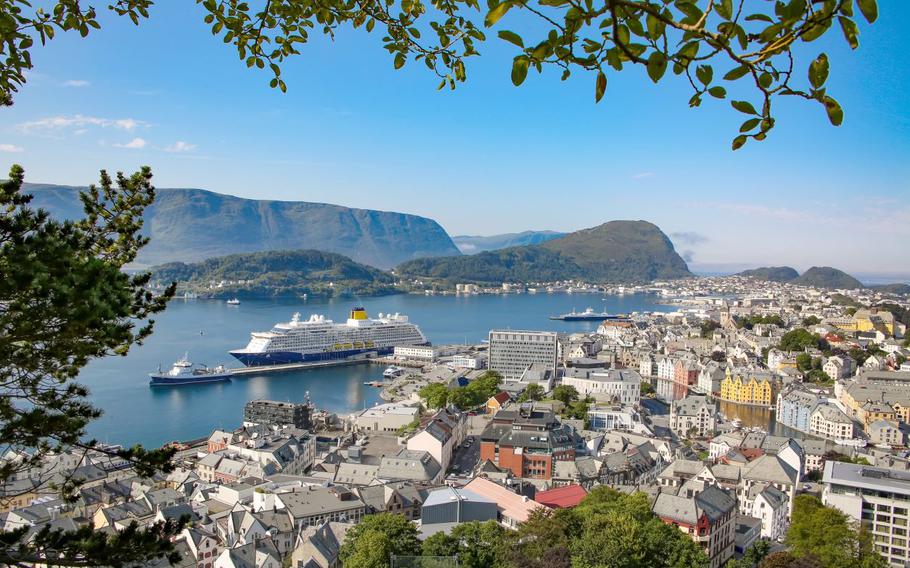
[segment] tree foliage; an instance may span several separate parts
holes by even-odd
[[[543,386],[537,383],[530,383],[521,394],[518,399],[519,402],[540,401],[545,393]]]
[[[828,348],[827,342],[823,339],[805,329],[799,328],[786,333],[782,336],[778,348],[784,351],[803,351],[810,348],[824,350]]]
[[[148,167],[128,177],[118,173],[115,180],[102,170],[98,187],[93,185],[80,195],[86,216],[80,221],[53,221],[46,212],[29,208],[30,196],[22,193],[24,170],[14,164],[7,180],[0,184],[0,437],[5,455],[18,457],[0,463],[0,485],[4,486],[4,502],[25,494],[59,494],[64,500],[73,500],[82,481],[71,473],[50,465],[54,457],[69,451],[98,451],[129,459],[138,475],[147,475],[170,468],[171,450],[148,451],[140,446],[114,452],[84,438],[87,424],[102,414],[87,401],[88,390],[75,380],[79,372],[90,360],[109,355],[125,355],[132,345],[139,344],[152,332],[154,321],[149,317],[163,309],[174,288],[157,298],[145,289],[149,274],[128,275],[120,269],[133,260],[148,240],[140,235],[143,211],[155,198]],[[140,530],[134,526],[114,537],[87,529],[66,532],[43,530],[26,543],[23,530],[0,532],[0,563],[121,565],[170,554],[172,547],[165,539],[180,528],[180,523],[167,523]]]
[[[865,529],[856,525],[847,515],[832,507],[825,507],[817,497],[810,495],[800,495],[796,497],[791,524],[787,534],[786,541],[791,551],[796,557],[817,559],[825,568],[854,568],[858,566],[865,568],[885,568],[888,564],[874,549],[871,536]]]
[[[366,516],[361,522],[349,530],[339,553],[339,557],[345,566],[352,566],[372,568],[388,568],[390,555],[403,556],[416,556],[421,554],[421,547],[416,526],[402,515],[390,513],[379,514]]]
[[[463,410],[473,408],[485,403],[491,397],[501,391],[499,387],[503,377],[496,371],[486,371],[478,377],[472,380],[464,387],[449,388],[439,383],[427,385],[419,391],[419,395],[426,400],[428,405],[432,408],[440,408],[450,403]]]
[[[450,391],[450,389],[441,383],[431,383],[421,388],[418,392],[419,396],[424,400],[429,408],[442,408],[447,405]]]
[[[487,29],[496,28],[497,37],[515,48],[510,77],[515,86],[523,84],[531,70],[558,69],[564,81],[574,72],[590,73],[594,101],[600,101],[606,92],[608,76],[637,65],[656,84],[671,70],[691,87],[690,107],[699,107],[705,99],[728,99],[728,86],[744,93],[749,100],[730,100],[731,107],[745,117],[731,146],[736,150],[750,139],[763,140],[775,124],[771,104],[779,96],[797,97],[818,103],[834,126],[842,124],[844,112],[825,87],[832,64],[827,55],[796,47],[815,41],[835,28],[853,50],[859,46],[859,21],[874,22],[878,16],[876,0],[834,0],[759,2],[740,0],[604,0],[585,2],[570,0],[488,0],[485,7],[475,0],[324,0],[260,0],[246,3],[233,0],[195,0],[203,9],[212,34],[233,47],[246,66],[269,70],[271,87],[286,91],[281,65],[311,39],[314,30],[330,37],[348,27],[378,33],[397,70],[410,60],[424,65],[440,79],[439,89],[467,80],[466,60],[480,54],[479,45],[487,39]],[[8,31],[4,33],[6,57],[0,67],[0,96],[7,105],[26,79],[26,71],[32,69],[32,51],[36,42],[44,44],[59,32],[77,31],[83,37],[100,27],[97,11],[82,0],[56,0],[47,8],[33,9],[27,0],[4,0],[0,5]],[[148,15],[154,0],[117,0],[109,7],[116,13],[137,23]]]
[[[560,385],[554,388],[552,395],[554,399],[559,401],[568,406],[570,404],[579,399],[579,394],[575,387],[568,385]]]

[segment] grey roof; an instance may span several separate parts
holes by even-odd
[[[477,494],[469,489],[456,489],[452,487],[447,487],[430,492],[423,504],[424,507],[448,503],[454,500],[483,503],[495,503],[495,502]]]
[[[663,492],[657,496],[652,509],[655,514],[661,518],[673,520],[687,524],[694,525],[704,514],[712,524],[725,515],[735,510],[736,500],[726,492],[714,486],[710,485],[693,497],[686,497]]]
[[[842,411],[836,406],[832,404],[823,403],[818,405],[813,411],[813,414],[818,413],[822,416],[822,418],[830,422],[845,424],[851,424],[852,420]]]
[[[794,484],[798,481],[798,472],[785,462],[775,455],[766,454],[756,459],[744,467],[742,478],[757,481],[762,481],[775,483]]]
[[[312,487],[292,492],[279,494],[278,496],[290,514],[296,519],[317,515],[347,511],[364,506],[363,502],[357,497],[350,495],[345,499],[340,499],[332,488]]]
[[[374,482],[377,476],[380,466],[367,464],[360,464],[349,462],[345,462],[338,465],[337,469],[334,476],[334,482],[339,484],[357,486],[364,486]]]
[[[709,413],[713,413],[715,408],[714,403],[709,403],[707,397],[702,396],[691,395],[671,403],[671,414],[675,414],[681,416],[696,416],[702,409],[706,409]]]
[[[901,495],[910,496],[910,472],[901,470],[853,464],[834,461],[826,461],[823,479],[824,484],[832,484],[879,491],[884,491]]]
[[[383,456],[380,463],[377,473],[378,478],[389,481],[403,480],[418,481],[432,481],[437,478],[442,468],[435,458],[426,451],[421,451],[402,449],[394,456]]]
[[[752,500],[760,494],[771,506],[771,507],[776,509],[788,503],[788,496],[771,484],[756,484],[749,490],[749,496]]]

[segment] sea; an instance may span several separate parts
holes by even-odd
[[[149,387],[147,374],[160,368],[166,370],[186,352],[193,363],[239,367],[227,351],[246,346],[251,331],[268,331],[275,323],[289,321],[296,311],[304,318],[316,313],[343,322],[351,308],[361,304],[373,318],[381,312],[408,315],[433,344],[476,344],[486,339],[490,330],[501,328],[574,332],[595,330],[599,322],[566,322],[550,320],[549,316],[592,307],[596,311],[623,313],[674,310],[652,294],[613,295],[566,293],[540,293],[466,296],[401,294],[379,297],[318,300],[244,300],[236,307],[217,300],[172,300],[165,311],[155,315],[155,333],[124,356],[112,356],[92,361],[81,373],[78,380],[90,389],[90,402],[103,411],[102,417],[89,425],[87,435],[99,441],[112,444],[158,446],[171,441],[186,441],[209,435],[214,428],[235,429],[242,421],[243,407],[248,400],[261,399],[301,402],[308,396],[317,407],[343,414],[380,403],[379,389],[362,383],[381,378],[381,365],[352,365],[304,370],[236,376],[229,382],[176,387]]]

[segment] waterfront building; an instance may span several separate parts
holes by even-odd
[[[244,410],[244,419],[245,423],[285,426],[291,426],[301,429],[309,429],[311,406],[306,403],[295,403],[267,400],[253,400],[246,403]]]
[[[716,424],[716,404],[704,396],[689,395],[685,398],[671,402],[670,409],[670,428],[679,438],[696,437],[707,437],[713,435]]]
[[[679,496],[671,493],[659,493],[651,511],[665,523],[675,526],[685,533],[695,542],[701,546],[708,558],[710,568],[720,568],[733,557],[735,536],[734,532],[736,512],[736,500],[725,491],[710,484],[697,492],[680,492]]]
[[[393,350],[393,356],[397,358],[413,360],[425,362],[435,362],[440,355],[439,348],[435,346],[419,345],[396,345]]]
[[[833,461],[827,461],[822,480],[824,485],[822,500],[825,505],[837,508],[872,533],[875,549],[893,565],[904,566],[910,563],[910,548],[908,544],[908,527],[910,507],[910,474],[906,471]]]
[[[662,356],[658,358],[657,365],[657,374],[658,378],[668,381],[673,381],[674,379],[675,366],[676,362],[675,359],[669,356]]]
[[[726,374],[726,363],[718,362],[712,360],[708,362],[700,369],[695,389],[703,394],[717,396],[720,392],[720,386]]]
[[[506,381],[519,381],[527,368],[534,363],[539,363],[547,365],[555,375],[559,349],[557,333],[553,332],[510,330],[492,330],[489,334],[489,347],[488,368],[501,374]]]
[[[420,415],[420,408],[414,404],[396,403],[381,404],[353,413],[350,418],[352,426],[355,431],[394,432],[418,419]]]
[[[673,371],[673,379],[676,384],[686,387],[690,387],[697,384],[699,372],[699,366],[697,361],[694,356],[688,356],[677,359],[675,363]]]
[[[813,410],[810,417],[810,422],[809,433],[833,440],[848,440],[853,438],[854,434],[854,423],[850,418],[835,405],[825,402],[817,405]]]
[[[572,368],[567,370],[561,384],[574,387],[581,396],[593,396],[598,399],[625,405],[636,405],[640,402],[641,376],[637,371],[624,369],[620,370],[592,371],[584,369]]]
[[[651,377],[656,376],[658,371],[657,367],[657,363],[651,353],[647,353],[639,360],[639,372],[642,377]]]
[[[825,397],[810,391],[801,386],[795,384],[780,392],[777,398],[776,418],[778,423],[803,432],[810,432],[810,419],[812,412],[817,405],[826,401]]]
[[[771,406],[774,402],[776,380],[769,372],[745,368],[734,369],[728,366],[725,377],[721,383],[720,396],[722,400],[744,404]]]

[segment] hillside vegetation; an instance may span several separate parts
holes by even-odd
[[[343,255],[311,250],[297,250],[237,254],[209,259],[196,263],[169,263],[151,268],[153,279],[161,283],[178,282],[180,289],[192,291],[204,296],[220,298],[236,297],[296,297],[305,294],[312,296],[334,296],[352,294],[372,295],[394,293],[394,276],[378,269],[357,263]]]
[[[865,287],[862,283],[852,276],[838,269],[830,267],[812,267],[801,275],[793,268],[786,266],[778,267],[764,267],[743,271],[737,274],[738,276],[751,277],[759,280],[779,282],[820,288],[841,289],[856,289]]]

